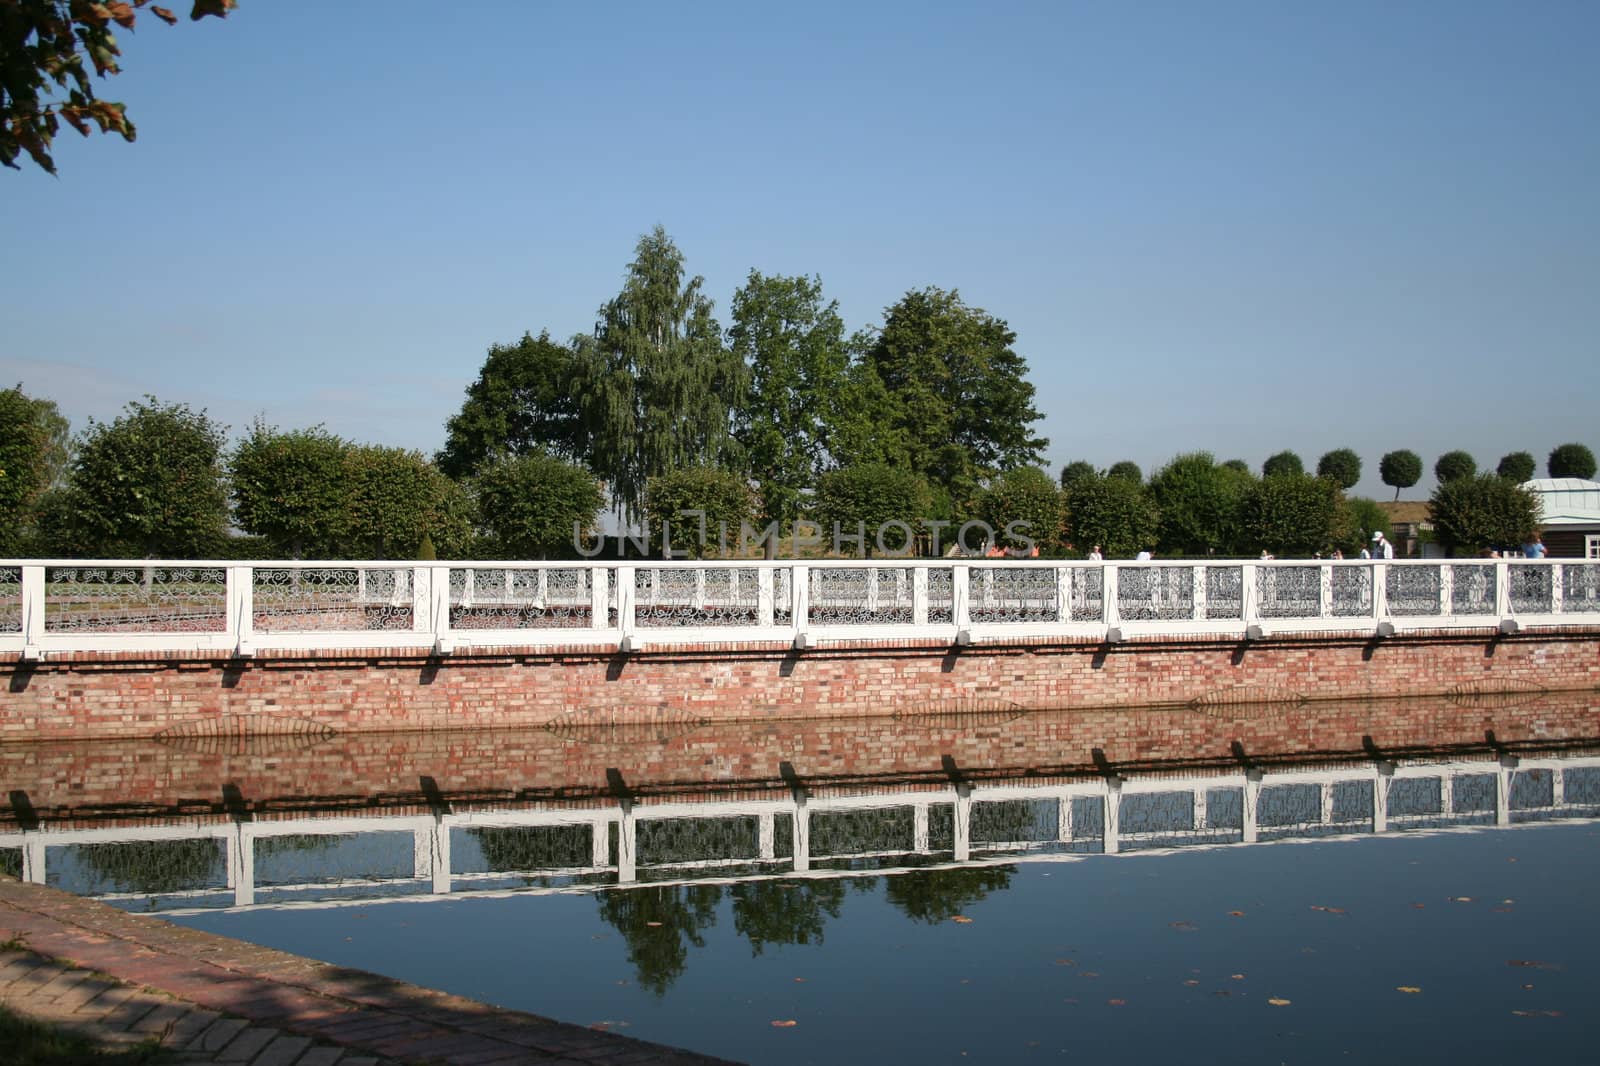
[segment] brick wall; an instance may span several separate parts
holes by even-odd
[[[601,648],[461,654],[442,659],[364,651],[312,652],[229,662],[196,654],[152,658],[129,653],[88,653],[40,664],[3,663],[9,690],[0,706],[0,745],[44,740],[175,735],[198,741],[244,733],[302,736],[336,732],[557,726],[655,729],[705,718],[733,718],[756,723],[807,717],[911,716],[986,709],[1092,709],[1136,706],[1225,708],[1243,703],[1600,688],[1600,633],[1572,631],[1493,638],[1483,635],[1443,634],[1374,639],[1333,636],[1240,643],[1211,640],[1134,642],[1112,645],[1040,642],[958,649],[933,643],[880,642],[793,652],[782,646],[709,645],[620,656]]]

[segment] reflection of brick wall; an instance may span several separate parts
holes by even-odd
[[[705,645],[685,650],[644,651],[624,658],[597,649],[460,655],[441,660],[367,652],[309,653],[230,663],[196,654],[157,661],[125,653],[86,654],[25,669],[7,663],[9,692],[0,706],[0,742],[115,736],[152,736],[166,729],[284,732],[298,719],[342,732],[539,725],[569,713],[737,717],[759,722],[792,717],[883,714],[980,702],[1016,704],[1029,709],[1116,707],[1305,697],[1315,699],[1443,694],[1465,683],[1480,691],[1536,686],[1551,689],[1600,688],[1600,637],[1591,632],[1490,639],[1483,636],[1407,636],[1378,642],[1346,637],[1230,643],[1212,640],[1137,642],[1109,646],[1037,642],[954,650],[944,645],[880,642],[796,653],[773,646]]]
[[[608,770],[645,796],[744,798],[785,794],[782,763],[810,788],[823,792],[922,782],[949,785],[945,757],[972,779],[1094,775],[1096,748],[1112,764],[1138,772],[1167,768],[1222,772],[1236,764],[1233,742],[1256,764],[1364,759],[1363,737],[1391,755],[1417,749],[1486,751],[1486,732],[1502,745],[1558,745],[1584,740],[1600,746],[1600,695],[1591,692],[1519,696],[1523,703],[1491,697],[1363,701],[1212,709],[1086,710],[1030,713],[1011,718],[983,712],[937,718],[816,719],[800,722],[714,721],[646,744],[596,731],[591,742],[568,740],[552,730],[348,734],[296,749],[240,740],[240,753],[142,740],[0,746],[0,826],[8,822],[5,793],[21,791],[44,819],[54,822],[170,820],[173,815],[225,818],[224,786],[259,818],[311,807],[349,812],[421,813],[430,794],[456,808],[564,798],[580,808],[606,802]]]

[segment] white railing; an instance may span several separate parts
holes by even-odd
[[[1115,642],[1132,638],[1189,635],[1236,639],[1336,631],[1378,635],[1447,628],[1518,629],[1548,627],[1600,628],[1600,562],[1515,560],[1054,562],[1037,560],[899,560],[569,563],[565,562],[352,562],[0,561],[0,651],[36,660],[79,651],[215,652],[231,656],[306,649],[419,649],[443,655],[473,647],[603,645],[626,651],[707,642],[781,641],[802,647],[850,640],[931,639],[959,645],[1026,637]]]

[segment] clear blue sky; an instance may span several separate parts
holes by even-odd
[[[1366,463],[1362,491],[1388,499],[1376,468],[1383,451],[1468,449],[1487,468],[1512,449],[1544,455],[1564,440],[1600,447],[1600,9],[1592,0],[1380,2],[710,4],[245,0],[229,19],[167,28],[146,14],[124,44],[126,73],[103,86],[138,122],[139,142],[62,134],[58,177],[0,171],[0,378],[56,400],[77,428],[145,393],[202,407],[241,432],[254,417],[433,452],[489,344],[546,328],[560,338],[592,327],[597,306],[617,292],[638,235],[662,223],[717,302],[720,319],[747,272],[819,274],[852,328],[872,323],[909,288],[939,284],[1010,322],[1037,388],[1053,471],[1068,459],[1135,460],[1148,472],[1179,451],[1203,448],[1252,463],[1288,446],[1312,464],[1327,448],[1353,446]]]

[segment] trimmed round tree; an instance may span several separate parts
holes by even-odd
[[[1245,494],[1256,479],[1248,470],[1216,465],[1211,453],[1201,451],[1176,456],[1152,475],[1148,488],[1151,498],[1159,510],[1160,520],[1157,545],[1163,554],[1189,556],[1232,553],[1240,540],[1240,507]]]
[[[234,504],[234,519],[240,530],[264,538],[278,557],[334,558],[345,532],[347,487],[345,481],[347,443],[319,426],[285,433],[258,420],[228,457],[229,478]]]
[[[1157,540],[1160,515],[1157,507],[1142,485],[1127,479],[1106,475],[1077,482],[1068,493],[1066,530],[1069,539],[1084,552],[1097,543],[1107,558],[1131,557],[1139,551],[1154,546]]]
[[[1045,551],[1051,551],[1060,545],[1062,522],[1062,494],[1047,473],[1036,467],[1020,467],[1004,472],[993,479],[977,501],[977,514],[993,528],[1002,547],[1019,549],[1027,546],[1023,538]],[[1015,522],[1018,527],[1018,537],[1008,536],[1005,529]]]
[[[1250,474],[1251,472],[1249,465],[1244,459],[1234,458],[1225,461],[1220,464],[1223,468],[1234,470],[1241,473]]]
[[[730,471],[705,465],[674,470],[649,478],[646,483],[644,508],[653,544],[666,547],[667,526],[671,528],[671,547],[674,552],[686,551],[693,557],[703,557],[725,541],[732,548],[739,547],[742,525],[749,523],[756,509],[756,496],[746,481]],[[703,512],[703,518],[699,515],[685,512]]]
[[[1385,454],[1380,461],[1380,476],[1383,483],[1396,488],[1395,499],[1398,500],[1401,489],[1413,487],[1420,480],[1422,473],[1422,461],[1415,452],[1405,449],[1400,449]]]
[[[365,444],[348,448],[345,454],[346,513],[341,556],[354,559],[415,559],[425,536],[432,540],[438,556],[445,559],[459,558],[472,537],[471,502],[459,484],[450,480],[418,451]]]
[[[1496,471],[1499,476],[1514,483],[1520,484],[1533,478],[1536,471],[1536,461],[1533,455],[1525,451],[1517,451],[1501,457]]]
[[[1548,475],[1552,478],[1574,478],[1586,480],[1593,480],[1597,469],[1595,456],[1588,447],[1580,443],[1565,443],[1552,450],[1547,461]]]
[[[473,483],[478,503],[479,523],[493,553],[506,558],[570,558],[577,554],[574,539],[592,533],[599,513],[604,504],[604,495],[596,478],[584,467],[543,452],[531,452],[498,458],[482,468]]]
[[[864,547],[869,554],[876,550],[876,534],[889,522],[903,522],[915,531],[932,504],[932,495],[926,481],[904,468],[880,464],[860,464],[824,473],[819,479],[811,507],[811,517],[822,527],[821,534],[825,543],[831,544],[835,524],[843,537],[853,537],[864,527]],[[896,538],[905,532],[891,526],[884,533],[885,545],[893,551],[902,546]]]
[[[1452,450],[1441,455],[1436,462],[1434,469],[1436,479],[1441,484],[1460,479],[1474,477],[1477,473],[1476,462],[1470,454],[1462,450]]]
[[[1263,462],[1262,477],[1275,477],[1287,475],[1294,476],[1300,476],[1304,474],[1304,467],[1301,458],[1291,450],[1285,450],[1271,456]]]
[[[1109,477],[1124,480],[1139,484],[1143,483],[1143,475],[1140,466],[1132,461],[1124,460],[1113,464],[1105,474]]]
[[[1067,489],[1075,482],[1084,478],[1096,476],[1097,472],[1094,466],[1087,461],[1077,460],[1064,465],[1060,475],[1060,485],[1062,489]]]
[[[1345,490],[1352,488],[1360,481],[1362,469],[1361,459],[1353,449],[1341,448],[1326,452],[1318,461],[1317,476],[1333,481]]]
[[[1438,542],[1453,556],[1474,556],[1489,548],[1510,548],[1520,544],[1537,528],[1540,512],[1539,504],[1533,494],[1498,475],[1486,474],[1440,483],[1429,502],[1429,512]]]

